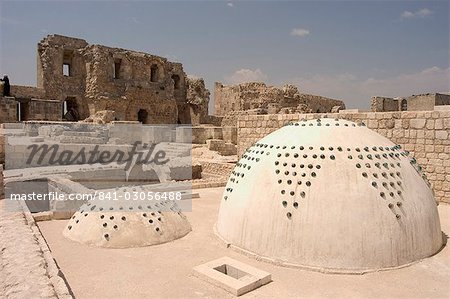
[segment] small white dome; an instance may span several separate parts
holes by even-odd
[[[69,239],[81,243],[97,247],[118,248],[139,247],[159,244],[175,240],[188,234],[191,230],[191,226],[174,201],[167,201],[149,204],[137,201],[120,199],[116,201],[93,200],[81,206],[80,208],[72,217],[64,230],[63,235]]]
[[[434,254],[441,248],[443,241],[436,204],[429,184],[415,160],[408,157],[408,153],[384,137],[362,125],[358,125],[350,121],[334,119],[319,119],[292,123],[266,136],[248,149],[236,165],[227,183],[220,207],[217,225],[218,235],[231,245],[244,251],[286,265],[292,265],[330,272],[361,272],[402,266]]]

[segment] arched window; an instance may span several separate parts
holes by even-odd
[[[180,79],[179,75],[175,75],[177,74],[173,75],[172,74],[172,79],[174,82],[174,89],[179,89],[180,87]]]
[[[407,111],[407,100],[405,99],[404,98],[401,102],[401,111]]]
[[[158,80],[158,66],[155,64],[154,63],[151,67],[150,77],[150,81],[153,82],[157,82]]]

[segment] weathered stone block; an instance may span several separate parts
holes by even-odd
[[[443,130],[437,130],[435,131],[436,139],[448,139],[448,132]]]
[[[411,119],[410,122],[410,127],[416,129],[423,129],[425,127],[426,121],[425,119]]]

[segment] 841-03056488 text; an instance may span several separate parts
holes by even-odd
[[[37,200],[78,200],[109,200],[113,201],[117,200],[138,201],[179,201],[182,197],[182,193],[173,191],[156,192],[150,191],[124,191],[120,192],[116,191],[96,191],[92,193],[64,193],[56,192],[40,193],[36,192],[20,194],[10,194],[10,199],[15,200],[28,200],[32,201]]]

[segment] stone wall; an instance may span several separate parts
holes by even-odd
[[[223,139],[223,132],[222,127],[204,126],[196,126],[198,127],[187,128],[192,131],[191,132],[192,139],[190,141],[194,144],[205,144],[208,139]]]
[[[61,120],[62,116],[62,106],[61,102],[53,100],[47,100],[31,98],[0,97],[0,123],[6,123],[33,120],[45,120],[52,121]]]
[[[62,119],[62,115],[61,102],[53,100],[32,99],[28,104],[29,105],[30,117],[21,120],[40,120],[57,121]]]
[[[433,94],[428,94],[414,95],[407,98],[408,111],[432,110],[433,110],[435,105],[450,105],[450,95],[435,93],[431,93]]]
[[[436,95],[435,106],[448,105],[450,105],[450,95],[448,94],[441,94],[437,93]]]
[[[5,164],[5,139],[6,141],[5,134],[4,136],[1,127],[0,129],[0,164]]]
[[[11,122],[16,122],[17,120],[17,102],[11,97],[5,97],[1,96],[0,99],[0,123]]]
[[[215,101],[215,115],[224,116],[237,111],[246,111],[258,109],[264,110],[264,112],[259,114],[274,113],[280,113],[309,112],[331,112],[333,107],[338,106],[345,110],[345,104],[340,100],[335,100],[320,96],[300,93],[295,86],[287,84],[280,88],[272,86],[267,86],[261,82],[244,83],[236,85],[224,86],[221,82],[216,82],[214,91]]]
[[[0,200],[4,198],[5,193],[4,192],[4,187],[3,170],[3,164],[0,164]]]
[[[11,93],[10,91],[11,96],[15,97],[16,98],[26,98],[24,99],[38,98],[40,99],[45,98],[45,91],[44,89],[30,86],[12,85],[11,86]]]
[[[189,117],[191,125],[197,125],[207,123],[208,119],[208,105],[210,98],[210,92],[205,86],[204,79],[200,78],[187,77],[187,93],[186,100],[188,104],[189,110]]]
[[[401,109],[399,106],[399,100],[397,99],[385,97],[375,96],[371,98],[371,111],[376,112],[385,112],[396,111],[400,111]]]
[[[11,96],[21,103],[19,118],[5,117],[0,118],[0,122],[23,120],[62,120],[76,121],[85,119],[99,111],[110,110],[115,111],[115,121],[139,121],[145,124],[193,124],[208,123],[208,109],[209,93],[202,78],[188,80],[181,63],[170,61],[166,58],[146,53],[88,43],[82,39],[58,35],[48,35],[37,44],[37,87],[15,85],[11,85]],[[50,101],[56,101],[56,105],[49,105]],[[0,114],[2,109],[5,104],[0,103]]]
[[[236,145],[232,144],[233,143],[228,143],[223,140],[219,139],[210,139],[206,141],[207,147],[209,150],[213,151],[217,151],[220,155],[225,156],[237,155],[236,154],[236,149],[237,151]]]
[[[57,35],[50,35],[42,40],[38,45],[38,87],[44,89],[48,99],[55,99],[62,102],[67,100],[70,106],[75,106],[81,120],[100,110],[114,110],[118,120],[139,120],[144,123],[190,123],[182,112],[186,109],[186,77],[181,64],[170,62],[165,58],[145,53],[98,45],[89,45],[85,40]]]
[[[435,191],[436,199],[442,202],[450,203],[450,111],[424,111],[414,112],[404,111],[406,112],[364,113],[318,114],[260,115],[250,115],[241,117],[238,121],[238,155],[242,155],[244,150],[263,137],[281,127],[290,121],[296,121],[303,118],[308,119],[320,118],[326,116],[332,118],[342,118],[357,122],[363,122],[370,128],[391,140],[395,143],[401,145],[404,150],[410,151],[424,170]]]
[[[374,112],[406,111],[433,111],[435,106],[450,105],[450,95],[437,93],[428,93],[426,94],[414,95],[404,98],[396,98],[382,97],[376,96],[371,98],[371,111]]]
[[[62,118],[64,112],[76,110],[75,117],[68,114],[66,118],[70,120],[83,120],[98,111],[109,110],[115,110],[117,121],[139,121],[146,124],[191,124],[192,118],[195,124],[201,122],[201,116],[207,116],[204,103],[198,104],[192,98],[193,104],[187,100],[187,91],[188,87],[187,78],[181,63],[172,62],[163,57],[135,51],[98,45],[91,45],[82,39],[58,35],[49,35],[38,43],[37,52],[37,87],[11,85],[11,95],[24,104],[20,111],[22,120],[57,120]],[[32,102],[35,99],[53,100],[59,102],[59,113],[53,113],[53,108],[40,109],[45,103]],[[209,95],[208,90],[202,89],[202,96]],[[43,110],[50,110],[50,115],[43,116]],[[38,106],[34,111],[32,105]],[[5,122],[1,117],[0,122]]]
[[[210,126],[195,126],[197,127],[187,128],[188,132],[188,137],[186,141],[183,141],[179,138],[177,138],[177,142],[187,142],[195,144],[203,144],[207,143],[207,140],[217,139],[222,140],[227,143],[230,143],[236,145],[237,143],[237,130],[235,126],[226,126],[222,127]]]

